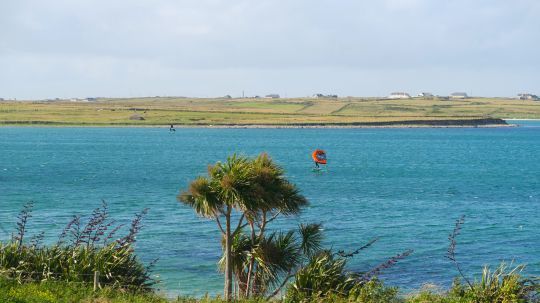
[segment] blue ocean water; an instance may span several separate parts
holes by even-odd
[[[301,215],[276,222],[275,228],[291,227],[301,222],[320,222],[324,224],[326,245],[335,249],[353,250],[375,237],[380,237],[379,242],[350,261],[350,270],[368,269],[407,249],[413,249],[415,253],[384,273],[385,283],[411,289],[432,282],[447,287],[457,273],[445,256],[448,245],[447,237],[459,215],[466,215],[462,233],[458,238],[457,255],[467,273],[479,273],[483,264],[497,264],[503,260],[529,264],[526,273],[540,275],[540,122],[514,122],[524,126],[511,128],[326,129],[178,129],[174,134],[163,128],[0,128],[0,239],[8,239],[15,226],[16,216],[23,204],[30,200],[35,202],[34,216],[30,223],[30,234],[45,230],[53,242],[73,214],[88,214],[106,200],[114,218],[127,224],[135,213],[146,207],[151,208],[138,240],[137,251],[144,261],[160,258],[154,271],[163,282],[158,287],[170,294],[202,295],[220,293],[223,281],[215,266],[220,252],[220,236],[214,223],[196,216],[194,212],[176,201],[176,196],[195,176],[205,174],[207,165],[223,159],[234,152],[252,156],[265,151],[286,169],[288,176],[312,203]],[[326,149],[329,160],[327,172],[320,174],[311,171],[310,152],[316,148]]]

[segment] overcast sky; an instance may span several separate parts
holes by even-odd
[[[444,96],[457,91],[486,96],[513,96],[520,92],[540,93],[540,0],[223,0],[0,0],[0,98],[34,98],[109,96],[114,97],[153,96],[184,96],[211,97],[229,94],[233,96],[276,93],[289,97],[311,95],[315,93],[361,96],[384,96],[396,90],[415,94],[423,90]]]

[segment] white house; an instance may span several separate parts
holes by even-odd
[[[538,96],[533,94],[525,93],[520,93],[522,94],[518,94],[520,100],[532,100],[536,101],[540,100]]]
[[[323,98],[332,99],[337,99],[338,97],[338,95],[334,94],[330,94],[326,95],[319,93],[318,94],[314,94],[313,97],[317,98],[321,98],[325,99]]]
[[[280,98],[280,95],[278,94],[269,94],[264,97],[266,98]]]
[[[422,92],[418,94],[418,97],[431,98],[435,97],[434,96],[432,93],[426,92]]]
[[[387,97],[390,99],[410,99],[411,97],[408,93],[402,92],[393,92]]]

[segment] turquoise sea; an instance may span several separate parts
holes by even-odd
[[[15,226],[16,216],[24,203],[34,200],[35,208],[30,224],[30,234],[46,229],[49,241],[54,241],[73,214],[89,214],[105,199],[115,219],[127,224],[135,213],[146,207],[151,208],[137,243],[138,253],[144,261],[160,258],[154,272],[163,281],[159,287],[171,294],[201,295],[207,292],[214,294],[222,290],[222,278],[215,267],[220,252],[219,235],[215,223],[197,217],[192,210],[176,202],[176,195],[197,175],[205,174],[207,165],[223,159],[234,152],[252,156],[265,151],[286,169],[288,177],[298,185],[311,204],[301,216],[278,221],[276,228],[292,227],[301,222],[320,222],[324,224],[326,245],[335,249],[353,250],[375,237],[381,238],[373,247],[353,259],[350,270],[365,270],[406,249],[414,249],[414,254],[382,275],[387,284],[400,286],[407,290],[432,282],[447,287],[457,273],[445,256],[454,222],[461,215],[467,216],[457,246],[458,259],[469,274],[479,273],[483,264],[496,264],[503,260],[529,264],[526,273],[540,275],[540,121],[513,122],[523,127],[501,128],[328,129],[221,129],[187,128],[170,133],[167,128],[56,128],[0,127],[0,239],[8,239]],[[320,174],[311,171],[310,152],[316,148],[326,149],[329,160],[327,172]]]

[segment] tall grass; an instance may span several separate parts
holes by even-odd
[[[372,246],[377,240],[377,238],[370,241],[363,246],[352,252],[338,251],[336,254],[329,250],[322,251],[311,258],[308,264],[299,270],[295,276],[295,280],[288,286],[285,298],[285,302],[396,302],[400,301],[398,297],[398,289],[394,287],[386,287],[381,281],[377,279],[377,275],[384,270],[393,266],[401,260],[409,256],[414,251],[408,250],[403,252],[392,257],[375,267],[365,272],[349,272],[346,267],[348,259],[354,257],[364,250]]]
[[[463,284],[461,279],[456,279],[450,289],[445,292],[436,292],[429,290],[425,290],[408,298],[407,302],[416,303],[430,302],[441,303],[452,303],[456,302],[471,303],[501,303],[540,302],[540,287],[538,278],[527,278],[521,273],[525,266],[519,265],[514,268],[503,262],[493,270],[487,266],[484,267],[479,280],[471,282],[471,284]]]
[[[134,252],[135,237],[141,228],[141,220],[148,210],[144,210],[133,218],[128,233],[122,237],[116,237],[116,233],[121,229],[121,225],[114,226],[115,221],[109,219],[107,204],[103,202],[101,207],[96,208],[88,219],[77,216],[70,221],[60,235],[58,240],[54,245],[46,246],[41,244],[41,237],[34,237],[26,242],[27,226],[28,220],[31,216],[32,204],[26,204],[18,217],[17,230],[11,241],[4,243],[0,243],[0,275],[6,278],[15,280],[21,283],[25,282],[48,281],[93,282],[94,274],[98,271],[100,284],[112,287],[142,291],[148,291],[157,282],[150,277],[150,272],[153,262],[148,266],[143,265],[136,256]]]
[[[450,290],[445,293],[436,293],[432,291],[423,291],[409,298],[409,302],[430,302],[451,303],[455,302],[486,303],[534,302],[540,302],[540,282],[539,278],[531,278],[523,276],[524,265],[520,265],[512,267],[503,262],[493,270],[488,266],[484,266],[479,280],[471,281],[464,273],[456,257],[457,238],[465,221],[465,217],[461,216],[456,222],[453,231],[448,238],[450,242],[446,256],[454,265],[460,274],[460,278],[456,278]]]

